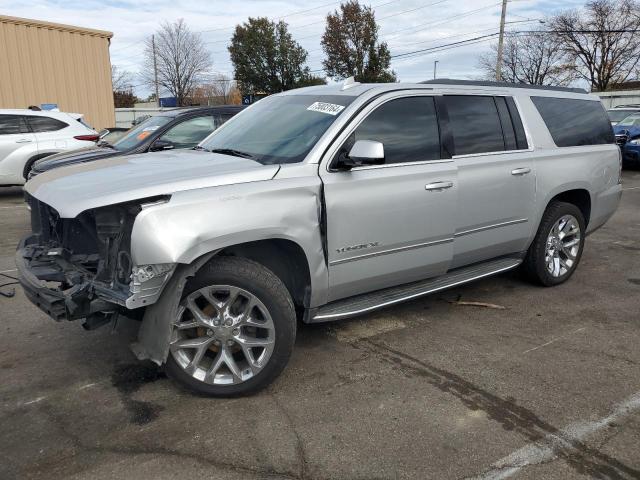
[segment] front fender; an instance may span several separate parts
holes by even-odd
[[[201,256],[230,246],[267,239],[286,239],[298,244],[306,254],[311,280],[311,307],[325,302],[328,279],[321,234],[320,223],[321,204],[320,199],[321,183],[317,176],[279,179],[186,191],[174,194],[168,203],[144,209],[137,216],[133,227],[131,249],[133,262],[137,265],[164,263],[190,264]]]

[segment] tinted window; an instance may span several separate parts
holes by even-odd
[[[0,135],[27,133],[29,132],[23,117],[16,115],[0,115]]]
[[[386,164],[431,160],[440,159],[440,146],[438,122],[433,98],[427,97],[411,97],[388,101],[374,111],[359,125],[341,150],[344,155],[357,140],[372,140],[381,142],[384,146]]]
[[[213,116],[201,116],[188,119],[172,127],[164,134],[160,138],[160,140],[169,142],[176,148],[192,148],[214,131],[216,127]]]
[[[450,126],[454,141],[456,155],[460,155],[504,151],[505,147],[500,119],[494,98],[485,96],[445,96],[445,102],[448,110]]]
[[[541,115],[551,134],[556,145],[560,147],[591,145],[614,143],[615,139],[609,118],[600,102],[596,101],[549,97],[530,97]]]
[[[528,143],[526,135],[522,121],[514,100],[510,97],[507,97],[506,100],[507,105],[513,125],[516,137],[517,149],[528,149]]]
[[[505,97],[494,97],[499,114],[501,122],[504,140],[505,148],[507,150],[518,150],[514,126],[507,105]]]
[[[68,124],[53,118],[42,116],[27,116],[27,121],[33,132],[50,132],[60,130],[68,126]]]

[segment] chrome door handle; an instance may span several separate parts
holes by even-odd
[[[439,181],[437,182],[430,183],[426,185],[425,186],[425,190],[430,191],[441,191],[453,187],[453,182],[449,181]]]
[[[511,171],[511,175],[518,176],[526,175],[527,174],[531,172],[531,168],[525,167],[523,168],[518,168]]]
[[[29,139],[19,139],[18,141],[17,139],[15,143],[30,143],[33,141]]]

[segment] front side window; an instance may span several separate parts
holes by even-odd
[[[615,138],[609,119],[600,101],[550,97],[530,97],[544,121],[556,145],[560,147],[582,146],[615,143]]]
[[[355,142],[359,140],[369,140],[381,142],[384,146],[385,158],[385,164],[392,164],[440,159],[440,142],[438,120],[433,97],[408,97],[388,101],[369,114],[355,130],[340,150],[339,155],[346,155]]]
[[[30,132],[23,117],[18,115],[0,115],[0,135],[5,135],[26,133]]]
[[[133,127],[127,131],[125,135],[112,145],[116,148],[116,149],[122,151],[131,149],[139,145],[147,139],[154,132],[171,121],[174,117],[162,116],[159,115],[148,118],[138,125]]]
[[[51,132],[60,130],[68,126],[68,124],[53,118],[44,116],[27,116],[26,118],[31,130],[35,133]]]
[[[348,95],[284,95],[264,98],[241,114],[233,118],[222,128],[216,131],[200,145],[205,149],[214,152],[249,158],[264,164],[280,164],[301,162],[354,98]]]
[[[443,97],[448,111],[450,127],[454,142],[456,155],[476,154],[505,151],[505,145],[500,118],[494,98],[490,96],[451,95]],[[515,135],[512,130],[511,135]]]
[[[216,127],[214,117],[209,115],[190,118],[172,127],[160,137],[160,141],[165,141],[171,143],[177,149],[192,148],[214,131]]]

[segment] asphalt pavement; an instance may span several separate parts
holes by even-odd
[[[28,302],[18,287],[13,298],[0,297],[0,479],[132,479],[243,479],[542,479],[640,479],[640,171],[625,171],[623,202],[611,222],[588,238],[580,267],[569,282],[552,290],[530,285],[512,272],[348,321],[316,326],[300,326],[294,354],[282,376],[265,391],[247,398],[220,400],[194,396],[172,383],[155,366],[137,362],[128,349],[132,329],[84,331],[78,322],[55,323]],[[0,190],[0,272],[14,276],[13,253],[19,237],[29,231],[28,213],[18,188]],[[467,305],[463,302],[480,302],[494,306]],[[0,285],[12,279],[0,276]],[[11,285],[0,289],[10,294]]]

